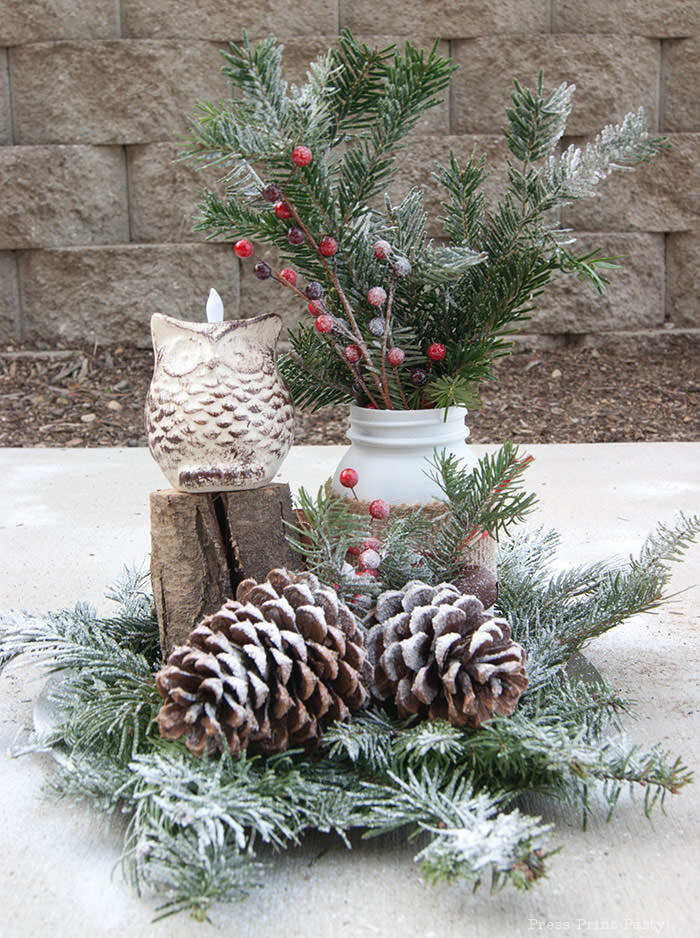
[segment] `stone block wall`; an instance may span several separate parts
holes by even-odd
[[[285,42],[284,62],[292,80],[302,81],[308,64],[346,25],[364,40],[385,43],[406,38],[428,45],[436,35],[460,67],[444,105],[425,117],[399,164],[394,197],[413,184],[426,186],[429,208],[439,202],[429,177],[432,159],[444,160],[451,147],[463,159],[476,146],[498,168],[489,184],[494,195],[503,179],[504,146],[499,133],[513,76],[530,85],[542,67],[549,88],[564,80],[577,83],[575,104],[564,143],[579,142],[643,104],[652,131],[666,134],[673,146],[652,166],[605,181],[598,198],[566,208],[561,221],[576,231],[581,246],[627,257],[603,298],[567,278],[554,285],[527,326],[531,342],[659,342],[679,333],[700,336],[700,2],[693,0],[511,0],[494,3],[467,0],[271,0],[89,0],[0,0],[0,339],[149,344],[148,322],[155,310],[190,318],[201,318],[210,285],[221,292],[228,316],[244,316],[277,308],[291,326],[300,312],[270,283],[260,284],[239,263],[226,243],[209,243],[192,231],[200,189],[212,180],[174,159],[196,102],[225,95],[219,50],[245,27],[253,40],[273,32]]]

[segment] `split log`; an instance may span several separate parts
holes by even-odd
[[[217,611],[225,600],[234,596],[238,583],[248,576],[262,581],[271,568],[283,566],[298,570],[302,561],[286,540],[284,522],[295,522],[289,485],[273,484],[244,492],[184,493],[170,489],[151,492],[151,575],[154,600],[159,623],[162,653],[165,659],[174,646],[184,642],[192,629],[203,617]]]

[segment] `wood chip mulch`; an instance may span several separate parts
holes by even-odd
[[[520,443],[559,443],[700,440],[700,354],[697,344],[680,342],[672,347],[640,350],[571,347],[516,353],[496,364],[497,381],[482,387],[483,408],[468,417],[472,442],[497,444],[508,438]],[[65,447],[144,446],[143,403],[152,372],[152,352],[123,346],[109,349],[75,345],[53,346],[10,344],[0,349],[0,447]],[[315,414],[300,414],[296,442],[304,444],[344,444],[346,419],[343,407],[327,407]]]

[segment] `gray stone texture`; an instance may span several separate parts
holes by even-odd
[[[664,51],[664,85],[662,127],[667,132],[697,131],[700,127],[700,38],[689,40],[683,40],[669,44]]]
[[[147,40],[95,41],[37,43],[13,49],[10,55],[15,143],[22,144],[64,143],[129,144],[178,139],[185,131],[188,115],[194,113],[197,101],[206,98],[216,100],[226,93],[226,84],[220,74],[218,46],[212,43]]]
[[[131,239],[136,242],[174,242],[204,240],[205,234],[194,233],[193,228],[199,212],[200,193],[204,188],[213,186],[220,176],[220,171],[199,170],[177,159],[182,148],[174,142],[158,143],[127,147],[129,190],[129,210],[131,222]]]
[[[12,252],[0,252],[0,342],[6,342],[11,339],[18,339],[17,304],[18,291],[16,255]]]
[[[563,81],[576,84],[573,109],[567,127],[569,134],[580,135],[598,131],[603,125],[621,120],[628,111],[644,106],[650,126],[656,126],[659,73],[659,43],[647,38],[590,35],[544,36],[499,36],[452,42],[452,53],[459,66],[452,83],[452,131],[459,133],[489,133],[503,126],[513,78],[530,87],[535,84],[539,68],[543,69],[546,87],[553,89]]]
[[[699,229],[700,223],[700,133],[668,135],[671,149],[659,155],[654,164],[644,164],[636,168],[634,172],[615,172],[599,185],[597,195],[593,198],[579,201],[562,210],[562,221],[565,226],[580,230],[633,230],[657,232]]]
[[[184,38],[189,39],[238,40],[245,29],[250,37],[266,36],[271,32],[283,37],[316,35],[337,36],[337,17],[335,4],[322,0],[237,0],[236,4],[227,0],[200,0],[196,3],[167,0],[122,0],[121,6],[125,36],[141,38]]]
[[[6,146],[12,144],[9,74],[6,49],[0,49],[0,146]]]
[[[339,0],[340,25],[359,34],[394,34],[408,37],[414,42],[416,36],[440,36],[444,38],[462,38],[489,35],[548,32],[547,0],[501,0],[497,2],[484,2],[480,0],[457,0],[447,3],[442,0],[424,0],[414,4],[399,0]]]
[[[228,246],[178,245],[121,245],[108,247],[69,248],[53,251],[36,250],[19,253],[19,271],[23,305],[24,334],[27,339],[60,339],[115,344],[127,341],[146,347],[150,346],[150,316],[156,312],[193,320],[205,320],[205,306],[210,287],[215,286],[229,311],[238,293],[236,260]]]
[[[667,307],[667,315],[670,322],[677,328],[700,328],[700,229],[695,231],[674,233],[667,237],[667,255],[666,259],[668,280]]]
[[[552,0],[552,33],[609,33],[622,35],[633,34],[657,38],[675,38],[697,35],[700,31],[700,4],[695,0],[612,0]]]
[[[50,247],[128,241],[129,235],[124,158],[122,147],[57,146],[16,146],[0,148],[0,177],[8,180],[3,189],[4,215],[0,235],[0,249]]]
[[[609,285],[601,296],[592,286],[585,285],[573,274],[560,274],[541,297],[536,298],[538,308],[524,327],[527,331],[547,333],[560,332],[575,334],[664,327],[664,236],[655,234],[602,232],[581,234],[569,250],[576,253],[588,252],[599,248],[603,256],[619,258],[619,268],[608,272]]]
[[[13,46],[55,39],[94,39],[111,38],[120,35],[118,3],[113,0],[89,0],[88,4],[70,0],[0,0],[0,46]]]

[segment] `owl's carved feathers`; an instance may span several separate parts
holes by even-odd
[[[151,320],[155,355],[154,372],[146,402],[145,415],[150,451],[173,486],[186,491],[215,491],[253,488],[270,482],[291,446],[294,430],[294,414],[290,395],[275,366],[275,347],[281,328],[281,319],[276,314],[219,323],[188,323],[155,313]]]

